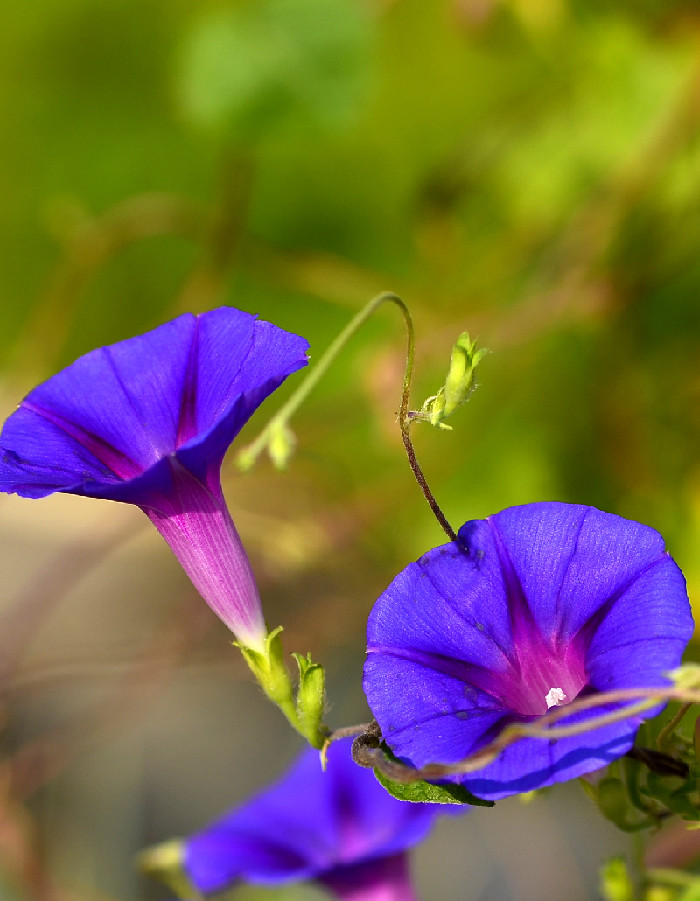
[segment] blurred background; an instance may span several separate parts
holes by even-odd
[[[453,341],[466,328],[492,351],[481,365],[481,386],[448,433],[416,426],[416,450],[435,494],[453,526],[514,504],[548,499],[590,504],[657,527],[686,574],[692,600],[700,596],[700,465],[697,458],[700,407],[700,10],[693,0],[37,0],[7,0],[0,30],[0,402],[5,416],[35,383],[90,349],[148,329],[179,313],[232,304],[309,338],[314,361],[360,306],[381,290],[397,291],[412,309],[418,337],[414,407],[441,386]],[[194,830],[280,773],[301,745],[253,685],[225,630],[196,595],[162,541],[138,510],[103,501],[57,496],[39,502],[0,497],[0,893],[11,901],[135,901],[168,897],[133,866],[139,848]],[[328,667],[331,727],[368,719],[361,687],[365,622],[374,600],[403,566],[445,539],[409,473],[396,423],[405,347],[401,318],[388,307],[363,328],[293,422],[299,450],[284,475],[264,460],[248,475],[225,464],[225,492],[260,581],[268,625],[284,624],[286,648],[309,652]],[[516,798],[444,823],[414,857],[419,893],[427,901],[580,901],[597,897],[597,866],[628,843],[598,816],[575,784],[524,804]],[[251,439],[298,382],[297,375],[263,406],[243,435]],[[242,888],[235,899],[320,899],[313,888],[265,892]]]

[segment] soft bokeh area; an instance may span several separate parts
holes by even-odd
[[[480,365],[480,387],[446,432],[417,424],[415,446],[435,495],[453,526],[518,503],[552,499],[589,504],[656,527],[686,574],[692,602],[700,599],[700,13],[694,0],[205,0],[8,0],[0,33],[0,402],[5,416],[32,386],[83,352],[146,330],[179,313],[232,304],[310,339],[313,363],[351,317],[378,291],[394,290],[410,305],[417,334],[414,407],[442,385],[453,341],[465,328],[492,351]],[[133,865],[138,849],[194,829],[281,773],[301,744],[255,687],[227,632],[196,594],[158,534],[135,508],[63,495],[33,502],[0,496],[0,664],[2,752],[0,759],[0,894],[9,901],[139,901],[170,897]],[[268,625],[284,624],[286,649],[310,652],[327,667],[331,727],[368,720],[361,684],[366,617],[376,597],[403,566],[445,539],[407,466],[396,421],[406,349],[401,317],[387,306],[357,335],[293,421],[298,450],[285,474],[263,459],[251,473],[239,473],[231,453],[223,470],[227,498],[259,579]],[[629,845],[572,784],[524,804],[517,798],[443,822],[415,858],[418,892],[425,901],[581,901],[596,898],[599,862]],[[299,373],[264,405],[241,437],[250,441],[300,380]],[[320,890],[297,888],[272,893],[241,887],[235,901],[321,898]],[[700,849],[681,852],[668,838],[661,862],[685,861]]]

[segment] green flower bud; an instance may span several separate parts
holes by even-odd
[[[293,653],[299,669],[299,683],[297,692],[296,703],[297,712],[302,730],[311,744],[316,746],[319,734],[322,730],[322,719],[325,707],[325,676],[323,668],[320,664],[312,662],[310,655],[305,656],[297,653]]]
[[[485,349],[476,350],[476,341],[471,340],[468,333],[464,332],[459,337],[452,349],[450,368],[444,386],[445,406],[444,415],[448,416],[467,400],[476,387],[476,370],[480,361],[487,352]]]
[[[411,414],[412,420],[425,421],[438,428],[449,430],[451,427],[445,424],[444,420],[466,402],[477,386],[476,371],[481,359],[489,352],[485,349],[476,350],[476,341],[470,339],[468,333],[463,332],[452,347],[450,365],[444,385],[437,393],[426,400],[420,411]]]

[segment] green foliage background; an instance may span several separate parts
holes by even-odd
[[[434,492],[454,526],[513,504],[545,499],[591,504],[658,527],[687,576],[691,598],[699,598],[700,470],[697,454],[700,417],[700,14],[693,0],[201,0],[8,0],[0,34],[0,356],[5,412],[36,382],[81,353],[147,329],[180,312],[231,303],[308,337],[314,361],[356,310],[381,289],[397,291],[411,307],[419,341],[414,406],[440,386],[454,338],[466,328],[494,352],[481,363],[481,387],[447,433],[416,427],[416,447]],[[294,422],[300,446],[287,474],[276,474],[266,462],[247,476],[228,468],[228,496],[261,578],[269,625],[283,622],[295,647],[329,663],[340,684],[347,663],[358,697],[364,621],[376,595],[403,565],[443,539],[405,464],[395,422],[404,356],[401,321],[387,309],[359,335]],[[291,385],[259,413],[246,435],[252,437]]]

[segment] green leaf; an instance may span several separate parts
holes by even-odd
[[[399,800],[415,803],[449,804],[494,807],[494,802],[481,799],[474,796],[462,786],[455,784],[438,785],[420,780],[409,783],[399,783],[389,779],[377,769],[374,770],[375,776],[380,783],[391,795]]]

